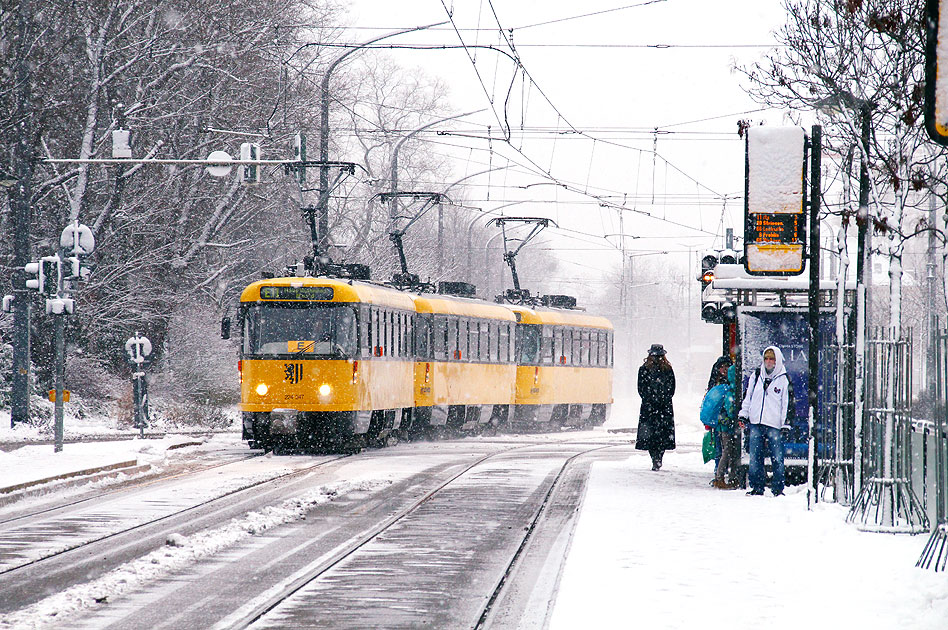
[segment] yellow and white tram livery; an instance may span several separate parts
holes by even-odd
[[[515,403],[512,426],[546,426],[551,429],[562,426],[600,425],[606,421],[612,404],[613,358],[613,327],[608,319],[565,309],[530,308],[521,306],[510,306],[517,318],[516,335],[517,369]]]
[[[414,306],[413,295],[380,286],[325,278],[270,278],[252,283],[241,293],[238,319],[243,333],[239,364],[244,437],[254,446],[269,448],[285,443],[312,446],[343,444],[359,436],[376,443],[398,427],[403,410],[413,408],[414,355],[411,341]]]
[[[439,295],[423,294],[415,298],[416,323],[415,407],[412,428],[443,427],[453,431],[477,429],[481,425],[499,426],[507,421],[514,400],[516,369],[514,350],[515,315],[508,307],[479,300]]]

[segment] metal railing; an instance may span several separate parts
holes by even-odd
[[[868,337],[866,347],[865,413],[863,422],[861,458],[863,481],[859,495],[855,498],[846,520],[855,523],[858,528],[865,531],[918,534],[928,531],[930,522],[925,507],[918,498],[913,486],[912,463],[912,332],[877,327]]]
[[[933,524],[930,537],[916,564],[920,568],[944,571],[948,562],[948,479],[948,436],[945,431],[948,426],[948,360],[948,329],[936,330],[932,336],[934,372],[933,376],[934,392],[929,392],[931,400],[931,420],[916,421],[913,435],[920,446],[920,466],[915,466],[922,472],[914,478],[923,491],[922,499]]]

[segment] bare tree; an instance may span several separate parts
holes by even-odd
[[[881,249],[890,259],[889,325],[901,326],[902,253],[907,239],[917,234],[916,225],[934,184],[944,180],[943,151],[926,138],[922,117],[924,66],[924,5],[910,0],[784,0],[788,22],[775,34],[780,46],[768,54],[762,62],[740,69],[746,76],[748,92],[765,105],[797,111],[816,110],[824,128],[824,157],[837,162],[841,177],[850,178],[853,174],[843,164],[845,156],[860,146],[860,114],[864,112],[872,118],[869,157],[874,230],[885,238]],[[841,216],[845,223],[855,214],[855,208],[829,206],[828,210]]]

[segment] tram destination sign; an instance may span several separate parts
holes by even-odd
[[[285,286],[263,286],[260,290],[260,296],[261,300],[306,300],[327,301],[333,299],[334,292],[332,287],[312,286],[303,286],[299,287]]]
[[[926,129],[931,139],[942,146],[948,146],[948,0],[926,0],[926,13],[925,100],[924,112]]]
[[[798,275],[803,272],[805,255],[806,231],[806,215],[804,209],[804,200],[806,160],[806,139],[804,130],[799,127],[769,127],[753,126],[748,129],[746,137],[744,265],[746,272],[753,275],[782,276]]]

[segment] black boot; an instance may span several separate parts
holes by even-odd
[[[659,452],[650,453],[652,461],[652,471],[657,471],[661,469],[662,463],[662,457],[663,453],[659,451]]]

